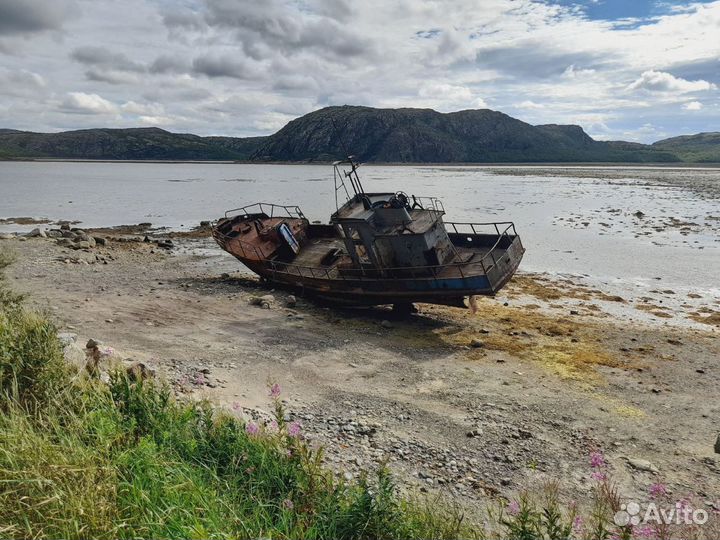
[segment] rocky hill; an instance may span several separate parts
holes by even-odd
[[[693,135],[675,137],[659,141],[652,144],[652,147],[664,151],[670,152],[676,155],[684,161],[693,162],[720,162],[720,132],[706,132]]]
[[[157,128],[132,128],[130,129],[92,129],[53,133],[39,133],[8,130],[0,130],[0,156],[30,158],[100,159],[117,160],[246,160],[265,138],[202,137],[190,134],[176,134]]]
[[[490,110],[469,110],[443,114],[429,109],[377,109],[366,107],[345,106],[326,108],[310,113],[290,122],[275,134],[267,138],[252,155],[252,159],[264,161],[308,161],[337,159],[345,154],[344,147],[364,162],[459,162],[478,163],[501,162],[629,162],[648,161],[663,162],[680,160],[671,153],[645,146],[641,149],[627,149],[591,139],[579,126],[555,125],[533,126],[502,113]]]
[[[580,126],[551,124],[534,126],[499,112],[486,109],[441,113],[428,109],[382,109],[354,106],[325,107],[296,119],[271,136],[246,138],[212,137],[173,133],[157,128],[111,129],[91,129],[49,134],[0,129],[0,159],[39,158],[132,160],[246,160],[264,162],[296,162],[333,161],[351,153],[363,162],[409,163],[576,162],[641,162],[720,161],[720,133],[706,133],[669,139],[649,145],[619,141],[595,141]]]

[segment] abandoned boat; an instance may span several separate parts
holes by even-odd
[[[466,297],[476,295],[495,295],[515,273],[524,253],[524,248],[512,222],[480,223],[443,222],[444,207],[437,198],[409,196],[402,192],[366,193],[357,173],[358,164],[349,159],[334,163],[336,210],[328,224],[311,223],[297,206],[257,203],[226,212],[224,217],[213,223],[212,234],[219,245],[258,275],[276,285],[295,289],[302,293],[351,305],[394,304],[397,309],[408,309],[415,302],[462,306]],[[338,195],[344,193],[346,201],[339,207]]]

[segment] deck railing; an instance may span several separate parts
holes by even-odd
[[[304,219],[306,218],[298,206],[294,205],[280,205],[272,203],[263,203],[261,202],[226,211],[225,218],[241,216],[246,216],[259,213],[268,215],[269,218],[278,217],[284,217]]]
[[[413,279],[438,279],[440,273],[456,267],[460,276],[463,280],[467,274],[462,269],[479,265],[486,276],[498,263],[497,251],[504,238],[512,243],[514,237],[519,240],[513,222],[464,223],[458,222],[446,222],[446,226],[452,228],[452,232],[459,235],[467,234],[469,239],[483,235],[477,230],[484,227],[493,227],[497,236],[495,243],[479,260],[470,262],[456,262],[440,265],[389,267],[378,269],[351,268],[340,270],[336,267],[323,267],[300,265],[290,262],[276,261],[268,258],[260,247],[226,235],[213,226],[213,236],[223,246],[231,239],[241,250],[240,256],[249,259],[248,253],[252,254],[257,262],[267,265],[273,273],[317,279],[365,280],[392,279],[409,275]]]

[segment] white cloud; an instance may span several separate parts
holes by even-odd
[[[697,111],[702,109],[703,108],[703,104],[701,102],[697,101],[692,101],[687,103],[683,104],[683,108],[684,110],[693,111]]]
[[[536,109],[534,110],[546,108],[543,104],[537,103],[531,100],[526,100],[514,105],[516,107],[514,108],[523,109]]]
[[[116,114],[119,108],[114,104],[100,96],[96,94],[90,94],[82,92],[69,92],[66,96],[61,105],[62,109],[68,112],[79,114]]]
[[[629,85],[629,90],[645,90],[659,92],[665,92],[686,93],[718,89],[716,85],[705,80],[700,80],[690,81],[682,78],[676,77],[669,73],[660,71],[650,70],[642,73],[639,78]]]

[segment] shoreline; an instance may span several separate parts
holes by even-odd
[[[547,167],[551,168],[584,169],[602,168],[611,169],[690,170],[720,169],[720,162],[622,162],[376,162],[361,163],[366,166],[401,167],[436,167],[440,166],[455,167],[502,168],[540,168]],[[103,163],[166,164],[206,164],[271,165],[307,165],[311,166],[320,165],[324,166],[331,165],[334,161],[267,161],[233,160],[148,160],[141,159],[133,160],[63,158],[18,158],[1,158],[0,163],[5,162],[13,163],[22,162],[55,163]]]
[[[697,311],[703,319],[720,313],[720,298],[681,298],[677,312],[667,306],[676,292],[654,292],[652,301],[620,296],[570,279],[520,272],[496,298],[483,298],[477,316],[464,309],[420,305],[420,313],[405,320],[393,319],[387,308],[344,310],[299,297],[293,305],[287,292],[266,288],[205,237],[174,236],[170,250],[157,245],[170,236],[158,231],[145,243],[135,229],[86,232],[104,236],[106,244],[74,251],[45,238],[0,240],[0,249],[11,248],[19,258],[11,270],[13,288],[30,294],[30,302],[51,314],[60,330],[103,341],[120,356],[147,363],[186,397],[208,397],[232,411],[236,402],[244,410],[264,414],[265,384],[270,378],[283,384],[295,416],[312,439],[326,445],[326,463],[343,475],[386,461],[404,486],[451,495],[470,508],[497,495],[510,496],[548,475],[558,477],[564,491],[582,498],[591,485],[585,457],[592,448],[603,448],[625,493],[640,496],[651,482],[664,481],[678,494],[698,489],[710,497],[720,489],[714,456],[716,391],[720,375],[715,359],[720,356],[720,327],[690,319],[691,325],[673,324]],[[627,458],[648,460],[658,472],[638,471],[628,464]],[[683,434],[664,416],[670,410],[684,412]],[[272,295],[270,310],[251,305],[252,297]],[[681,306],[701,301],[714,315]],[[620,318],[612,308],[636,314],[632,321]],[[202,385],[191,382],[202,372]]]

